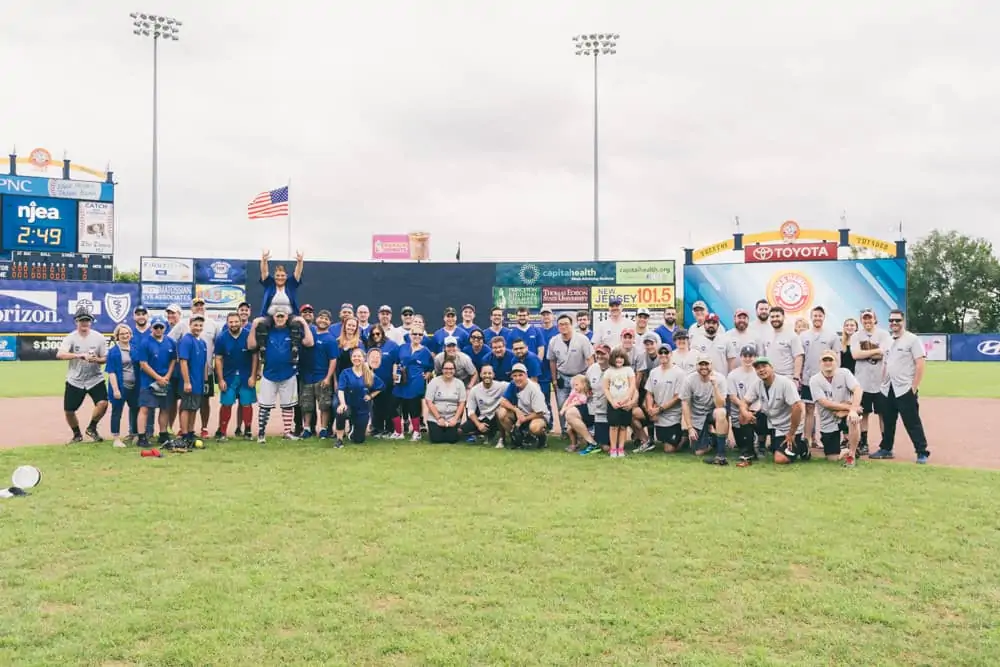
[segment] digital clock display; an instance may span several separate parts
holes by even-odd
[[[111,282],[113,278],[114,268],[112,255],[14,252],[5,278],[12,280],[51,281]]]
[[[0,206],[0,224],[2,224],[2,250],[7,251],[22,251],[74,253],[78,250],[78,201],[43,197],[5,195]]]

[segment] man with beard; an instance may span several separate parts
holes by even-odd
[[[571,315],[563,314],[558,319],[557,328],[560,334],[550,340],[547,349],[547,363],[550,367],[550,375],[555,378],[556,390],[556,401],[560,413],[572,390],[571,382],[574,376],[585,373],[594,360],[594,351],[590,340],[578,330],[574,330]],[[566,435],[567,431],[565,415],[561,415],[561,432]]]
[[[499,434],[499,424],[497,420],[497,413],[504,393],[507,388],[507,383],[495,381],[495,374],[493,368],[487,365],[480,370],[481,382],[472,387],[468,394],[466,404],[467,419],[460,427],[461,432],[468,437],[468,442],[472,443],[481,438],[489,442]],[[502,438],[497,441],[497,448],[503,448]]]
[[[444,338],[444,350],[435,356],[435,375],[441,375],[444,361],[453,361],[455,368],[454,377],[465,384],[467,389],[472,387],[478,380],[478,373],[470,357],[459,350],[459,342],[456,337],[451,336]]]
[[[710,358],[714,370],[724,375],[729,372],[728,347],[728,339],[720,324],[718,314],[710,313],[702,319],[702,328],[700,334],[690,334],[690,342],[691,348],[697,355],[706,355]]]
[[[881,389],[884,409],[884,432],[879,451],[871,455],[870,459],[892,459],[897,418],[901,417],[917,455],[916,464],[927,464],[930,453],[919,410],[918,393],[925,371],[925,352],[919,337],[906,329],[903,310],[895,309],[889,312],[889,327],[892,339],[885,353],[885,371]]]
[[[634,329],[634,322],[622,314],[622,298],[618,296],[610,296],[608,306],[608,319],[597,323],[594,329],[593,343],[607,345],[612,348],[618,347],[621,343],[621,334],[626,329]]]
[[[239,304],[236,311],[239,317],[243,327],[249,326],[251,313],[251,305],[245,301]]]
[[[759,299],[755,305],[755,318],[748,328],[751,333],[754,337],[754,342],[757,347],[758,351],[763,351],[771,337],[773,329],[770,323],[770,305],[766,299]]]
[[[303,395],[303,373],[299,373],[298,378],[298,393],[300,397],[300,402],[294,409],[294,423],[293,432],[297,435],[303,435],[302,397]],[[309,326],[313,326],[315,319],[315,312],[311,304],[304,304],[299,308],[299,313],[301,317]],[[300,356],[298,365],[302,368],[309,368],[312,363],[311,355],[312,349],[301,349]],[[313,422],[312,427],[316,426]]]
[[[816,438],[815,409],[814,401],[811,391],[811,378],[821,371],[821,356],[830,349],[837,353],[838,361],[841,348],[840,336],[835,332],[824,329],[825,315],[825,309],[818,305],[812,309],[810,315],[812,328],[800,334],[804,353],[804,358],[802,375],[803,379],[800,395],[805,405],[805,437],[807,445],[812,447],[814,442],[820,445]]]
[[[762,355],[753,362],[759,381],[751,386],[744,396],[739,400],[740,410],[740,423],[756,424],[758,416],[750,412],[750,406],[758,400],[761,404],[761,412],[764,416],[772,438],[772,448],[775,464],[786,464],[811,459],[811,454],[802,437],[804,416],[804,405],[799,396],[796,384],[791,378],[777,374],[769,358]]]
[[[281,409],[284,438],[288,440],[299,440],[293,433],[293,408],[298,402],[297,379],[297,369],[293,363],[292,342],[288,323],[290,307],[279,305],[273,309],[274,327],[269,331],[268,344],[264,352],[262,379],[259,384],[258,397],[259,404],[258,421],[258,443],[265,444],[265,433],[271,411],[277,406]],[[304,331],[301,345],[311,348],[314,344],[311,327],[306,326],[304,321],[297,317],[298,323]],[[248,340],[248,349],[257,350],[256,329],[252,328]]]
[[[471,335],[473,331],[481,331],[481,328],[475,323],[476,309],[474,305],[470,304],[464,304],[461,309],[461,317],[462,321],[459,326],[467,335]]]
[[[759,350],[757,338],[750,329],[749,315],[745,309],[736,309],[734,316],[734,328],[726,333],[728,367],[731,372],[741,365],[741,351],[749,345]]]
[[[534,352],[529,349],[529,344],[518,336],[516,331],[512,346],[512,350],[514,354],[514,363],[520,363],[525,367],[528,379],[537,384],[541,373],[541,360]]]
[[[506,382],[510,382],[510,370],[514,362],[513,355],[507,351],[505,338],[501,335],[497,335],[490,340],[490,346],[491,352],[485,359],[484,364],[491,366],[494,370],[496,378],[500,381]]]
[[[692,306],[692,312],[696,323],[687,328],[693,346],[694,339],[703,334],[705,321],[709,314],[705,301],[698,300]],[[719,324],[717,328],[718,335],[724,334],[727,330]]]
[[[544,355],[545,337],[540,328],[529,323],[529,310],[525,307],[518,307],[516,314],[516,323],[511,329],[511,335],[510,339],[511,345],[518,338],[522,339],[527,345],[527,349],[531,352],[540,360]],[[532,380],[537,382],[537,378]],[[550,323],[551,321],[551,311],[550,314]]]
[[[689,440],[696,456],[703,456],[711,451],[714,438],[715,456],[704,459],[706,463],[723,466],[728,464],[725,454],[728,424],[725,406],[727,389],[725,376],[713,370],[711,357],[706,354],[699,354],[696,358],[697,370],[687,378],[680,392],[682,408],[683,424],[687,426]]]
[[[869,454],[869,441],[868,436],[870,417],[873,413],[877,415],[881,441],[884,430],[884,400],[881,390],[884,373],[884,353],[892,344],[892,339],[889,333],[877,327],[877,317],[873,309],[866,309],[861,314],[862,328],[853,334],[850,341],[850,346],[853,356],[856,361],[855,375],[863,391],[862,401],[863,415],[861,423],[860,439],[858,455],[865,456]]]
[[[144,305],[140,304],[133,309],[133,317],[134,323],[131,327],[134,341],[137,346],[142,344],[142,340],[144,336],[150,333],[151,329],[148,318],[148,311]]]
[[[300,315],[305,322],[309,325],[313,325],[315,321],[315,312],[313,306],[310,304],[303,304],[300,308]]]
[[[507,386],[502,396],[497,414],[497,419],[503,432],[506,446],[518,447],[528,434],[535,438],[538,448],[544,448],[546,444],[546,430],[549,417],[548,413],[549,409],[538,385],[529,379],[527,370],[523,364],[515,363],[511,369],[511,381]]]
[[[333,394],[335,382],[334,377],[338,352],[337,339],[330,333],[332,314],[326,309],[319,311],[312,329],[314,343],[311,348],[306,348],[304,357],[308,363],[303,364],[299,373],[301,390],[300,401],[302,421],[306,424],[301,433],[303,439],[309,439],[318,428],[319,439],[328,439],[330,434]]]
[[[493,307],[490,312],[490,325],[487,329],[483,330],[485,343],[492,347],[492,342],[494,338],[499,337],[503,339],[506,345],[510,340],[512,331],[503,325],[503,310],[498,307]],[[495,367],[493,368],[499,376],[500,370]]]
[[[676,308],[672,307],[666,307],[663,312],[663,317],[664,323],[656,328],[654,331],[659,337],[662,342],[674,347],[674,343],[673,336],[677,329],[677,321]]]
[[[354,309],[353,304],[344,302],[341,306],[339,313],[339,318],[337,322],[331,325],[330,332],[335,338],[339,338],[343,325],[344,321],[354,317]],[[359,336],[360,334],[360,325],[359,327]]]
[[[769,319],[772,329],[770,336],[764,347],[764,356],[774,363],[767,364],[772,367],[773,372],[791,379],[795,383],[797,392],[802,380],[802,373],[804,357],[804,351],[801,338],[790,328],[785,330],[785,313],[783,308],[779,306],[772,306],[769,311]]]
[[[593,332],[590,327],[591,321],[589,310],[581,310],[576,313],[577,331],[585,336],[592,341],[593,337]]]
[[[240,406],[236,424],[244,426],[248,440],[252,437],[251,428],[253,413],[253,405],[256,401],[255,386],[260,356],[251,352],[247,344],[249,330],[243,326],[241,316],[235,312],[227,315],[226,328],[216,339],[214,353],[215,372],[219,380],[220,400],[219,425],[216,434],[217,441],[226,441],[229,422],[232,417],[232,410],[238,399]]]
[[[650,370],[648,378],[645,382],[646,395],[645,400],[645,412],[653,426],[653,440],[663,445],[664,452],[673,453],[679,450],[683,434],[681,425],[682,411],[680,392],[687,379],[687,373],[672,364],[670,345],[663,343],[657,350],[658,364]]]
[[[839,460],[842,455],[841,434],[846,431],[849,449],[844,458],[844,467],[854,467],[857,446],[859,441],[859,426],[862,412],[861,403],[863,392],[854,375],[846,369],[837,367],[840,355],[836,351],[827,349],[821,353],[821,371],[810,377],[811,394],[814,398],[819,422],[820,437],[825,456],[829,460]]]

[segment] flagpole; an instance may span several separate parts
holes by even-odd
[[[288,192],[287,205],[288,203],[287,214],[287,253],[286,257],[290,260],[293,259],[292,254],[292,225],[290,189],[291,181],[290,176],[287,183]]]

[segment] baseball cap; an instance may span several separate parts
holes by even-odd
[[[609,306],[621,306],[623,302],[622,298],[619,296],[613,296],[609,298]]]
[[[740,308],[735,310],[734,316],[739,316],[741,315],[745,316],[749,316],[749,314],[747,310]]]
[[[640,316],[644,316],[649,317],[651,314],[649,310],[649,309],[642,307],[644,308],[639,308],[637,311],[637,317]]]
[[[300,313],[308,310],[309,311],[314,311],[314,309],[312,305],[307,303],[308,304],[303,304],[300,308]]]
[[[821,360],[828,360],[836,361],[837,357],[836,353],[832,350],[829,349],[822,352],[821,356]]]
[[[541,314],[547,313],[551,314],[553,312],[551,308],[546,306],[543,306],[539,312]]]
[[[322,309],[316,313],[316,318],[325,317],[328,319],[333,319],[332,313],[326,309]]]
[[[760,356],[755,359],[753,366],[755,367],[765,365],[772,365],[771,361],[768,357],[764,356]]]
[[[709,313],[705,318],[705,322],[710,322],[719,323],[719,317],[717,314],[713,313]]]
[[[151,328],[160,327],[166,327],[166,319],[158,315],[151,318]]]
[[[520,372],[527,373],[527,369],[525,365],[521,363],[514,363],[511,369],[511,373]]]
[[[861,316],[863,317],[867,315],[871,315],[872,317],[876,317],[874,310],[870,308],[866,308],[861,311]]]
[[[634,339],[635,333],[634,329],[630,328],[626,328],[621,331],[621,337],[623,338],[627,335],[633,337]]]
[[[284,315],[286,316],[290,314],[291,310],[288,306],[276,306],[274,309],[274,315]]]
[[[469,309],[475,312],[476,310],[475,306],[467,303],[462,306],[461,310],[465,311],[463,310]]]
[[[677,329],[673,334],[674,341],[678,339],[678,338],[687,339],[689,338],[688,330],[684,329]]]
[[[658,348],[658,353],[669,353],[673,350],[672,349],[670,345],[666,343],[662,343]]]
[[[692,306],[692,310],[707,310],[707,306],[705,302],[700,300],[694,302]]]
[[[353,311],[354,309],[353,304],[346,302],[341,304],[340,309],[341,310],[349,309]]]
[[[166,307],[165,312],[169,313],[173,312],[178,314],[182,313],[182,309],[177,303],[172,303]]]
[[[412,306],[404,306],[401,310],[401,314],[404,315],[411,315],[415,314],[415,311]]]
[[[457,338],[453,336],[448,336],[444,338],[444,345],[446,346],[457,345],[458,343]]]
[[[199,296],[195,296],[192,300],[192,305],[204,305],[205,303],[205,299]]]
[[[204,315],[200,314],[192,314],[190,318],[190,321],[204,321],[205,319]]]
[[[606,344],[601,343],[593,347],[595,351],[600,351],[606,354],[610,354],[611,348]]]
[[[148,312],[147,308],[143,305],[141,304],[137,304],[133,310],[133,314],[140,313],[146,313]]]
[[[707,363],[711,364],[712,361],[710,356],[702,353],[697,355],[696,360],[697,364]]]
[[[747,344],[742,347],[740,353],[741,356],[750,356],[757,357],[757,350],[756,345],[751,344]]]
[[[644,343],[647,342],[659,343],[660,341],[659,336],[651,332],[647,332],[647,333],[643,335],[642,340]]]
[[[451,315],[455,315],[457,314],[455,308],[450,306],[445,308],[444,313],[445,316]]]
[[[246,308],[251,308],[251,304],[247,301],[243,301],[239,303],[237,308],[248,307]]]
[[[85,307],[81,306],[76,310],[74,319],[77,321],[93,321],[93,316],[89,310]]]
[[[393,312],[391,307],[387,305],[382,305],[381,307],[380,305],[378,312],[387,312],[391,314]]]

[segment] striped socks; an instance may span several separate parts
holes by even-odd
[[[286,436],[292,434],[294,422],[294,408],[288,408],[282,407],[281,409],[284,433]]]
[[[266,426],[267,426],[272,408],[270,407],[260,406],[258,414],[258,434],[260,437],[264,437]]]

